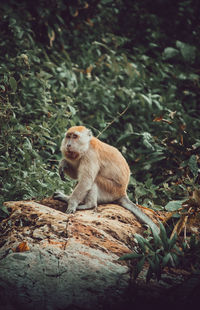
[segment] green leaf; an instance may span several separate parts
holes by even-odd
[[[188,164],[189,168],[195,179],[196,179],[197,175],[198,177],[198,172],[199,168],[198,170],[197,157],[194,155],[192,155],[189,160]]]
[[[174,247],[174,249],[178,255],[182,256],[183,254],[182,250],[175,244]]]
[[[159,232],[158,232],[151,228],[153,235],[154,243],[156,247],[157,248],[161,246],[162,242],[160,237],[159,236]]]
[[[6,206],[1,206],[0,209],[5,213],[8,215],[10,214],[10,213],[7,208]]]
[[[175,233],[172,239],[169,240],[169,250],[171,250],[174,246],[176,244],[177,238],[177,234]]]
[[[76,113],[76,110],[72,105],[68,105],[68,107],[73,117]]]
[[[136,279],[139,274],[142,270],[145,262],[145,256],[143,256],[140,261],[138,261],[134,269],[134,278]]]
[[[25,137],[25,141],[23,145],[24,150],[32,150],[32,145],[30,141],[27,137]]]
[[[118,259],[120,260],[128,260],[141,258],[143,255],[142,254],[134,253],[135,252],[131,253],[125,254]]]
[[[162,262],[163,267],[167,266],[169,262],[171,259],[171,255],[172,254],[168,253],[163,257]]]
[[[5,86],[4,85],[0,85],[0,89],[4,92],[5,90]]]
[[[155,266],[155,262],[149,257],[147,257],[147,259],[150,265],[152,271],[155,272],[155,268],[156,270]]]
[[[167,250],[168,250],[169,247],[167,234],[164,226],[161,222],[160,224],[160,237],[162,241],[164,249]]]
[[[176,44],[177,48],[179,48],[182,56],[183,56],[184,60],[191,63],[195,60],[196,54],[196,47],[194,46],[192,46],[183,42],[179,41],[177,41]]]
[[[180,260],[179,259],[178,255],[175,253],[171,253],[171,257],[172,257],[171,263],[172,267],[176,267],[179,263]]]
[[[144,238],[140,235],[139,234],[135,234],[134,236],[138,243],[144,253],[147,251],[147,247],[152,250],[152,247],[149,241]]]
[[[10,77],[9,82],[10,86],[12,90],[12,91],[16,92],[17,88],[17,83],[14,77]]]
[[[200,140],[196,140],[196,141],[197,142],[192,145],[193,149],[196,149],[200,147]]]
[[[145,101],[149,104],[150,107],[152,104],[152,99],[151,98],[146,96],[147,95],[141,94],[140,93],[140,98],[141,96],[144,100]]]
[[[151,144],[153,141],[151,134],[147,132],[144,132],[143,135],[143,142],[145,146],[149,149],[154,150],[154,146]]]
[[[117,140],[117,143],[122,142],[124,143],[130,139],[131,135],[133,135],[133,133],[125,133],[121,135],[120,136]]]
[[[173,58],[179,54],[179,51],[176,49],[172,47],[167,47],[166,49],[165,47],[163,54],[163,58],[166,60]]]
[[[9,216],[10,214],[10,213],[7,208],[6,206],[1,206],[0,209],[0,218],[4,218],[3,219]]]
[[[175,201],[171,201],[165,205],[165,209],[168,211],[176,211],[182,207],[182,203],[186,201],[187,200],[179,200]]]

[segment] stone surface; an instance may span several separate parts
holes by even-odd
[[[98,212],[91,210],[79,211],[74,215],[67,215],[62,212],[65,206],[50,199],[42,201],[49,206],[34,202],[6,202],[7,207],[12,211],[10,217],[2,222],[0,228],[1,239],[0,244],[0,297],[2,309],[63,309],[104,309],[106,304],[108,309],[118,305],[124,300],[130,277],[127,265],[118,261],[120,256],[131,251],[133,245],[134,232],[141,233],[143,229],[134,216],[120,206],[113,205],[99,206]],[[50,208],[53,206],[59,210]]]
[[[68,215],[62,212],[66,209],[65,204],[51,199],[45,199],[38,203],[33,201],[5,202],[11,213],[9,217],[0,223],[0,310],[11,310],[22,309],[29,310],[61,310],[120,309],[124,308],[131,309],[138,295],[139,303],[144,299],[143,295],[148,297],[155,295],[164,296],[168,278],[159,284],[154,281],[147,285],[141,276],[138,281],[140,287],[136,296],[134,292],[134,286],[130,287],[131,274],[129,264],[117,260],[121,255],[131,252],[134,246],[134,233],[143,234],[144,228],[130,212],[117,205],[106,205],[98,207],[98,212],[92,210],[78,211],[73,215]],[[156,223],[157,218],[154,213],[144,210]],[[181,276],[176,284],[183,281]],[[167,287],[172,287],[173,283]]]

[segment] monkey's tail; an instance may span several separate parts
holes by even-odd
[[[142,210],[126,196],[124,196],[117,201],[121,206],[122,206],[128,210],[136,216],[140,221],[149,226],[152,230],[158,234],[159,234],[160,230],[157,226]]]

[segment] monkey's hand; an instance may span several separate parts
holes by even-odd
[[[68,203],[69,198],[70,197],[66,195],[61,192],[57,191],[53,194],[53,199]]]
[[[59,172],[60,177],[62,181],[65,181],[65,173],[67,173],[70,168],[70,167],[67,161],[63,158],[59,164],[58,172]]]
[[[63,167],[59,167],[59,174],[62,181],[65,181],[64,172],[64,168]]]
[[[67,170],[68,166],[67,161],[64,159],[62,159],[59,165],[59,173],[61,180],[65,181],[65,176],[64,178],[65,170],[66,168]]]
[[[72,179],[76,179],[78,178],[77,169],[76,169],[67,162],[66,159],[62,159],[59,164],[59,174],[62,180],[65,181],[65,174],[66,174],[72,178]]]
[[[76,212],[76,209],[78,205],[76,204],[78,203],[69,200],[68,205],[68,207],[66,211],[67,214],[71,214]]]

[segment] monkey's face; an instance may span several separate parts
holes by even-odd
[[[64,156],[65,156],[72,159],[77,159],[78,156],[82,154],[88,150],[90,141],[92,136],[90,130],[86,129],[82,131],[68,131],[65,136],[62,142],[61,146],[61,150]]]

